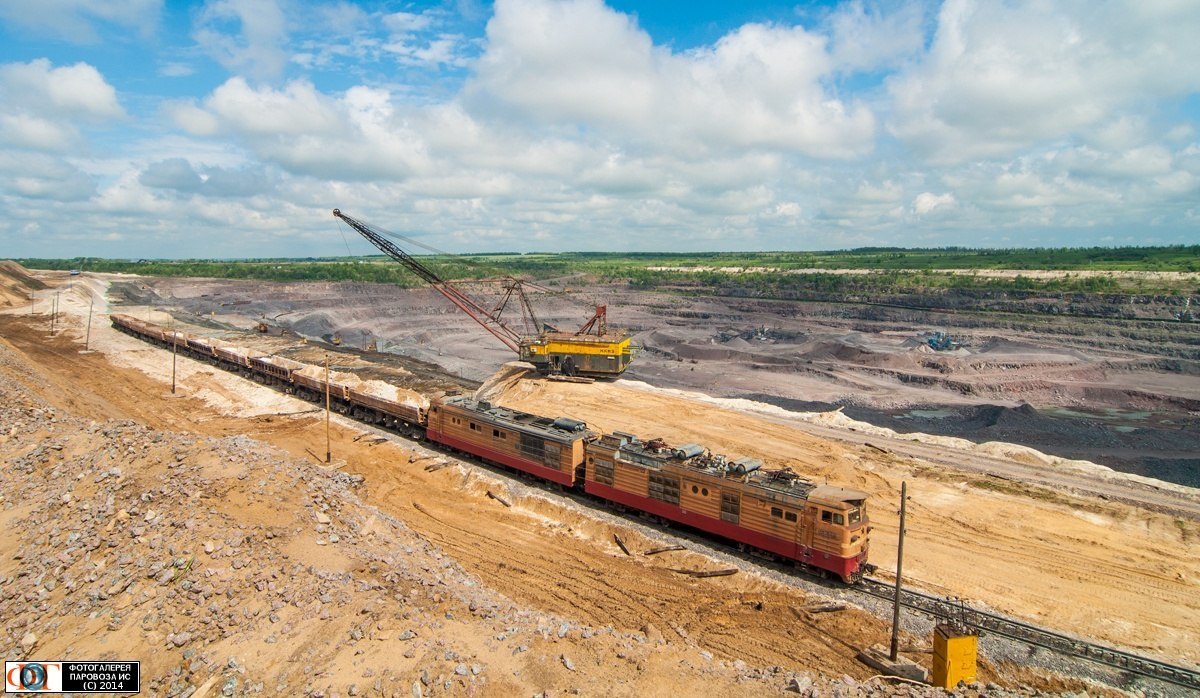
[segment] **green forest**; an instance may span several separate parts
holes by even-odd
[[[738,285],[767,296],[782,290],[803,288],[824,293],[885,292],[916,292],[941,288],[1093,293],[1197,294],[1195,278],[1175,280],[1167,276],[1130,277],[1122,274],[1104,275],[1091,272],[1200,272],[1200,245],[1159,247],[995,249],[936,248],[932,249],[868,248],[837,251],[795,252],[674,253],[544,253],[417,256],[420,261],[445,280],[488,278],[509,275],[562,284],[579,275],[598,281],[625,282],[640,288]],[[94,258],[16,260],[29,268],[125,273],[153,276],[200,277],[278,281],[350,281],[419,286],[422,282],[404,267],[384,256],[327,258],[220,260],[122,260]],[[1049,280],[1019,275],[1013,278],[968,274],[961,270],[1036,270],[1065,272]],[[827,273],[834,270],[861,270],[869,273]]]

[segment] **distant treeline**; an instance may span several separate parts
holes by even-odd
[[[764,272],[735,273],[718,271],[675,272],[671,271],[631,270],[623,276],[632,287],[702,294],[714,293],[745,297],[823,301],[852,300],[910,305],[908,301],[893,301],[887,296],[930,299],[952,293],[959,299],[1000,298],[1008,297],[1019,299],[1047,295],[1066,301],[1080,301],[1085,297],[1106,297],[1111,303],[1131,302],[1132,297],[1171,297],[1181,299],[1200,296],[1200,283],[1154,277],[1065,274],[1050,278],[1036,278],[1019,275],[1014,278],[934,271],[886,270],[863,274]]]
[[[885,290],[918,293],[926,289],[972,289],[1038,291],[1062,293],[1197,293],[1196,283],[1156,277],[1136,278],[1067,274],[1047,280],[1028,277],[1004,278],[947,273],[950,269],[1009,270],[1200,272],[1200,245],[1162,247],[997,249],[937,248],[933,249],[870,248],[820,252],[644,253],[551,253],[451,255],[420,255],[419,260],[447,281],[513,275],[545,280],[577,275],[607,281],[624,281],[641,288],[680,286],[745,286],[767,296],[801,287],[824,293],[847,294]],[[383,256],[352,258],[260,259],[236,260],[118,260],[94,258],[16,260],[30,268],[126,273],[154,276],[205,277],[275,281],[346,281],[388,283],[412,288],[422,283],[404,267]],[[832,274],[801,271],[806,270],[874,270],[869,274]]]
[[[65,259],[22,259],[16,260],[28,269],[80,270],[111,273],[125,273],[150,276],[241,279],[284,282],[307,281],[390,283],[405,287],[420,286],[423,282],[398,264],[368,259],[350,259],[323,261],[305,260],[252,260],[230,261],[182,260],[141,260],[135,261],[92,258]],[[462,261],[455,258],[429,262],[438,274],[448,279],[478,278],[487,275],[475,271]]]
[[[596,262],[610,262],[650,266],[770,267],[780,269],[808,269],[944,270],[952,269],[1001,270],[1079,270],[1200,272],[1200,245],[1178,245],[1165,247],[993,249],[971,249],[954,247],[919,249],[885,248],[862,248],[850,250],[809,252],[653,253],[572,253],[575,258]]]

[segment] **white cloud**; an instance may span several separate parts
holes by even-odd
[[[800,204],[795,202],[779,202],[774,208],[770,215],[783,218],[796,218],[800,216],[803,211]]]
[[[79,133],[69,125],[57,123],[27,114],[0,114],[0,143],[21,148],[51,152],[68,150],[79,143]]]
[[[381,48],[401,63],[411,65],[448,65],[459,66],[466,65],[468,59],[461,53],[465,38],[455,34],[441,34],[434,37],[415,37],[407,35],[395,37]]]
[[[803,26],[752,24],[731,28],[715,43],[681,52],[654,43],[634,19],[593,0],[499,0],[483,37],[446,3],[406,12],[369,4],[214,0],[196,11],[198,38],[228,68],[209,93],[155,98],[154,84],[176,91],[210,79],[211,62],[196,58],[196,46],[175,46],[145,61],[142,72],[101,74],[87,63],[57,67],[46,59],[0,66],[0,247],[21,248],[20,231],[88,230],[88,240],[114,238],[109,254],[216,255],[345,253],[340,239],[329,239],[329,208],[336,206],[386,227],[428,235],[435,246],[450,249],[782,249],[884,245],[1067,244],[1100,240],[1098,228],[1115,243],[1194,242],[1200,192],[1200,146],[1196,141],[1195,4],[1086,5],[1079,0],[1055,3],[949,0],[936,18],[908,0],[848,0]],[[117,120],[131,128],[98,133]],[[879,138],[879,121],[895,136]]]
[[[278,178],[261,166],[233,168],[206,166],[194,167],[187,159],[176,157],[152,163],[142,169],[138,177],[139,184],[174,194],[196,194],[204,197],[223,198],[248,198],[275,191]]]
[[[974,158],[1004,157],[1036,144],[1102,128],[1141,100],[1188,94],[1200,87],[1200,41],[1200,5],[1193,3],[1144,3],[1096,5],[1085,0],[1057,3],[1026,1],[1004,3],[947,0],[941,10],[933,43],[927,55],[888,83],[895,104],[891,130],[914,150],[934,163],[958,163]]]
[[[383,23],[391,32],[405,34],[420,31],[429,28],[433,22],[431,15],[424,13],[395,12],[383,16]]]
[[[160,66],[158,73],[166,77],[186,77],[191,75],[195,72],[193,67],[189,64],[178,62],[170,62]]]
[[[887,204],[896,204],[903,198],[903,188],[897,181],[887,180],[879,183],[862,182],[855,194],[856,199],[867,202],[879,202]]]
[[[935,209],[952,207],[957,201],[952,193],[936,194],[929,192],[922,192],[916,196],[913,202],[913,212],[919,216],[924,216],[934,211]]]
[[[1128,150],[1122,153],[1114,160],[1111,171],[1115,173],[1130,177],[1148,177],[1167,174],[1172,169],[1173,161],[1172,155],[1165,147],[1157,145],[1150,145]]]
[[[195,135],[221,134],[235,139],[263,159],[296,174],[353,181],[378,178],[400,179],[425,166],[424,139],[397,114],[387,91],[363,87],[352,88],[338,98],[322,94],[308,81],[292,81],[279,91],[268,87],[253,88],[241,78],[232,78],[220,86],[200,105],[175,105],[173,112],[180,127],[195,128]]]
[[[55,156],[26,153],[10,153],[0,152],[0,191],[33,199],[68,202],[86,199],[95,191],[95,184],[92,178],[67,161]]]
[[[125,113],[117,101],[116,93],[95,68],[85,63],[55,68],[47,59],[37,59],[28,63],[12,63],[0,65],[0,144],[20,149],[47,152],[65,152],[87,146],[79,127],[86,124],[101,125],[124,117]]]
[[[613,11],[596,0],[573,0],[556,4],[542,0],[501,0],[487,29],[488,46],[466,91],[476,109],[506,111],[511,117],[560,129],[582,128],[614,141],[669,147],[699,158],[728,147],[781,149],[818,157],[848,157],[871,149],[875,124],[873,116],[864,106],[839,100],[821,84],[833,69],[824,38],[800,28],[748,24],[723,37],[715,46],[679,55],[655,46],[628,16]]]
[[[1184,171],[1174,171],[1154,178],[1153,182],[1161,192],[1170,196],[1190,195],[1194,197],[1200,190],[1200,177],[1190,172]]]
[[[166,160],[151,164],[142,171],[139,176],[140,183],[148,187],[170,189],[193,192],[198,191],[205,181],[197,174],[188,161],[182,158],[171,158]]]
[[[342,123],[336,101],[315,90],[312,84],[305,81],[290,82],[282,91],[266,87],[254,89],[241,77],[235,77],[220,85],[205,102],[206,110],[221,122],[226,130],[239,134],[277,138],[331,135],[337,132]]]
[[[118,102],[115,90],[93,66],[83,63],[54,68],[49,60],[42,58],[26,63],[11,63],[0,66],[0,89],[5,111],[22,111],[51,117],[56,116],[90,119],[114,119],[124,117],[124,112]]]
[[[332,6],[324,5],[305,10],[306,14],[317,14],[322,30],[295,43],[289,60],[304,69],[329,68],[340,65],[352,70],[361,70],[363,65],[381,62],[394,72],[391,63],[435,72],[445,67],[459,68],[466,67],[476,46],[475,41],[462,34],[453,14],[445,7],[431,7],[418,12],[368,13],[363,7],[342,3]],[[311,27],[314,23],[307,22],[297,28],[297,33]],[[402,80],[404,76],[392,74],[391,79]]]
[[[92,43],[99,40],[98,24],[108,23],[122,27],[133,27],[143,38],[151,34],[161,12],[163,0],[123,0],[116,2],[109,0],[0,0],[0,19],[13,25],[31,29],[37,32],[66,39],[73,42]]]
[[[181,102],[164,102],[163,111],[176,126],[195,136],[209,136],[217,134],[220,125],[218,119],[211,113],[193,103]]]
[[[272,79],[281,76],[288,61],[288,55],[284,48],[288,33],[286,14],[277,0],[208,0],[198,18],[193,37],[214,59],[230,70],[242,72],[261,79]]]
[[[843,70],[871,70],[890,67],[900,60],[917,54],[924,46],[923,9],[921,3],[911,2],[884,9],[873,3],[869,5],[860,0],[853,0],[837,8],[830,19],[832,51],[831,55],[836,65]]]

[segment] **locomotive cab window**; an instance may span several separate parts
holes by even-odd
[[[845,525],[845,520],[844,516],[840,513],[833,513],[833,523],[836,525]]]
[[[847,512],[850,525],[854,525],[861,522],[861,517],[859,509],[853,509]]]
[[[785,513],[784,517],[786,521],[793,522],[797,522],[797,517],[796,513],[790,511]]]
[[[821,510],[821,521],[825,523],[832,523],[833,517],[832,512],[825,510]]]
[[[780,508],[772,507],[771,510],[771,516],[777,518],[783,518],[783,512]]]

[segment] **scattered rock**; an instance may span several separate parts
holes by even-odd
[[[811,678],[806,675],[800,675],[802,676],[793,677],[789,682],[787,688],[790,691],[798,693],[806,693],[811,687],[813,682]]]
[[[192,640],[192,634],[187,631],[186,631],[175,634],[169,635],[167,640],[176,647],[182,647]]]

